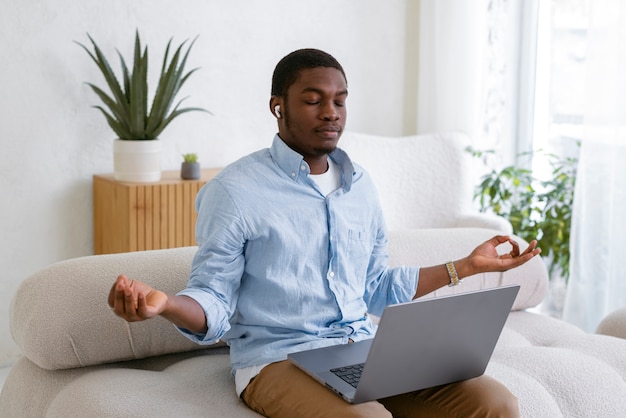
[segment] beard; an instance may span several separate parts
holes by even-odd
[[[320,157],[325,155],[329,155],[337,149],[337,142],[325,146],[321,145],[312,147],[309,151],[309,155],[312,151],[313,155]],[[283,116],[286,128],[291,138],[297,138],[298,136],[296,132],[292,128],[292,122],[288,112],[283,111]],[[301,153],[303,151],[295,150]]]

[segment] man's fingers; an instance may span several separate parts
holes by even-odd
[[[119,275],[116,279],[110,290],[107,301],[110,307],[113,308],[115,307],[115,303],[119,286],[126,278],[124,275]]]
[[[123,275],[119,275],[110,291],[108,299],[108,304],[116,315],[129,322],[141,321],[145,319],[151,318],[156,315],[156,309],[150,305],[149,296],[151,297],[152,293],[152,288],[141,281],[130,279]]]
[[[497,246],[503,243],[510,241],[512,239],[507,235],[497,235],[495,236],[489,240],[492,244],[492,245]]]
[[[127,286],[124,290],[124,310],[128,318],[134,318],[136,315],[137,304],[136,301],[135,296],[130,288]]]
[[[125,299],[125,285],[121,281],[117,281],[115,285],[114,299],[114,303],[113,307],[116,314],[121,315],[124,313]]]
[[[520,255],[520,252],[519,245],[515,240],[511,239],[509,239],[509,242],[512,247],[512,249],[510,253],[513,258],[514,258]]]
[[[537,241],[533,239],[525,251],[523,252],[526,253],[531,253],[536,249],[537,245]]]
[[[145,295],[143,293],[139,293],[137,297],[137,312],[138,316],[142,319],[147,319],[149,315],[148,311],[148,307]]]

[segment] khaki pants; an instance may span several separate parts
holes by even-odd
[[[282,361],[265,367],[257,377],[252,380],[242,395],[244,402],[252,409],[268,417],[283,418],[318,417],[322,418],[379,417],[519,417],[518,400],[501,383],[486,375],[464,381],[365,403],[352,405],[346,402],[287,361]]]

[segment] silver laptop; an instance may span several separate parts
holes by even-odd
[[[338,394],[350,403],[359,403],[476,377],[484,373],[519,289],[519,285],[508,286],[398,304],[388,306],[382,315],[375,338],[350,344],[321,348],[290,354],[288,359],[315,379]]]

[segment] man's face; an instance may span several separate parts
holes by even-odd
[[[320,158],[334,151],[345,126],[346,118],[346,108],[345,103],[348,95],[346,81],[341,72],[335,68],[327,67],[318,67],[301,71],[298,80],[288,88],[287,97],[281,104],[281,111],[282,117],[279,121],[279,135],[288,146],[305,157],[305,160]]]

